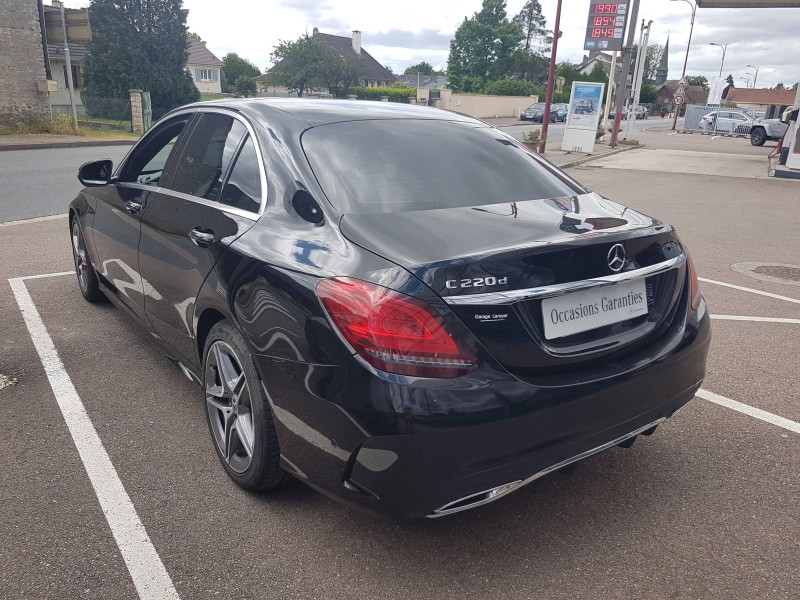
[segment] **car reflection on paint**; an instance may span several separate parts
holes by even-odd
[[[78,175],[85,187],[68,208],[79,289],[90,302],[108,298],[149,336],[201,389],[211,440],[224,470],[240,486],[253,492],[276,487],[290,476],[357,508],[399,517],[439,517],[486,504],[543,475],[615,445],[628,445],[640,434],[648,434],[690,401],[703,380],[710,334],[709,319],[691,258],[673,228],[593,193],[501,131],[463,115],[421,107],[322,100],[252,99],[193,104],[167,114],[142,138],[116,169],[109,160],[85,164]]]

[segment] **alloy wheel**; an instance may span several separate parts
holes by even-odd
[[[79,224],[75,221],[72,226],[72,238],[73,252],[76,272],[81,289],[85,292],[88,290],[89,281],[88,262],[84,240],[80,230]]]
[[[255,432],[252,407],[252,400],[246,375],[240,361],[232,347],[219,339],[209,348],[204,377],[207,407],[213,437],[223,459],[234,472],[243,473],[248,469],[253,459]]]

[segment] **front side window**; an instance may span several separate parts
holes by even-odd
[[[176,173],[170,188],[176,191],[215,201],[218,200],[224,178],[231,164],[239,144],[246,132],[246,128],[242,123],[230,116],[216,113],[203,113],[198,123],[194,128],[176,167]]]
[[[162,184],[162,174],[167,164],[168,159],[174,154],[177,141],[189,120],[191,115],[182,115],[160,125],[150,133],[134,151],[126,163],[120,178],[121,182],[139,183],[157,186]]]

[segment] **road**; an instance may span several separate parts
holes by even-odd
[[[249,495],[232,484],[219,465],[206,428],[200,392],[110,305],[89,305],[82,299],[72,274],[23,281],[35,309],[144,529],[132,529],[137,538],[148,538],[180,598],[453,599],[691,599],[793,600],[800,597],[800,521],[798,517],[800,458],[800,286],[756,279],[731,268],[745,262],[798,263],[796,233],[800,217],[796,182],[632,169],[611,161],[640,151],[634,150],[568,170],[569,174],[601,194],[674,224],[693,254],[714,321],[705,398],[728,398],[782,419],[768,422],[700,397],[650,437],[638,440],[631,449],[615,448],[582,462],[572,476],[553,474],[493,504],[443,519],[402,524],[364,515],[329,500],[296,482],[274,493]],[[72,270],[65,217],[0,227],[0,372],[20,382],[0,390],[0,598],[166,598],[138,591],[117,545],[90,481],[36,350],[42,336],[29,334],[8,279]],[[680,135],[683,145],[712,143],[707,139]],[[24,197],[2,196],[11,205]]]
[[[129,146],[88,147],[7,151],[0,152],[0,223],[60,214],[65,214],[68,204],[75,196],[81,187],[77,179],[78,168],[86,162],[110,157],[116,163],[122,159],[130,148]]]

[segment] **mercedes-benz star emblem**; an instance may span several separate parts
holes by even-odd
[[[620,271],[623,267],[625,263],[625,250],[622,244],[616,244],[608,251],[607,259],[609,268],[615,273]]]

